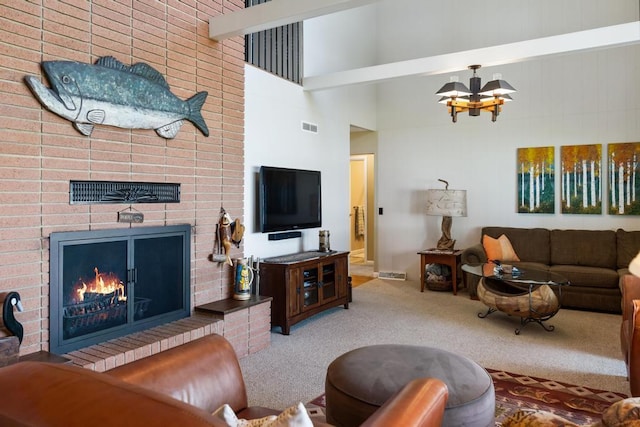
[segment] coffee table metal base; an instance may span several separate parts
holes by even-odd
[[[549,332],[555,330],[554,326],[542,323],[553,317],[559,311],[560,305],[558,299],[552,289],[547,285],[537,285],[531,284],[525,287],[515,286],[506,282],[482,278],[478,285],[478,296],[481,302],[488,306],[488,311],[479,313],[477,317],[484,318],[496,311],[500,311],[510,315],[520,317],[520,327],[515,329],[515,334],[519,335],[522,329],[529,323],[536,323]]]

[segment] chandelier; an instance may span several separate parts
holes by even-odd
[[[510,84],[503,80],[500,74],[493,74],[494,80],[488,82],[481,89],[481,78],[476,75],[476,71],[482,65],[472,65],[467,68],[473,70],[473,75],[470,79],[470,89],[466,87],[463,83],[459,82],[457,76],[452,76],[450,82],[445,84],[436,94],[441,97],[438,102],[446,105],[454,123],[457,122],[457,117],[458,113],[468,111],[470,116],[479,116],[481,111],[487,111],[492,113],[492,122],[495,122],[499,114],[504,103],[513,100],[508,94],[516,91]]]

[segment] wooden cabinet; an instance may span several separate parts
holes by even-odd
[[[348,252],[333,252],[329,253],[310,251],[264,259],[260,265],[260,295],[273,297],[271,312],[272,326],[280,326],[284,335],[290,335],[290,326],[327,309],[341,305],[348,310]]]

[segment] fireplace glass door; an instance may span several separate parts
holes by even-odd
[[[59,354],[182,318],[190,315],[190,225],[56,233],[51,233],[50,351]]]
[[[68,245],[63,248],[64,254],[62,281],[62,322],[63,339],[68,340],[95,332],[127,324],[128,320],[128,312],[127,308],[129,291],[127,280],[127,240],[118,241],[75,244]]]
[[[176,283],[182,283],[184,272],[182,263],[175,263],[174,260],[184,257],[180,236],[168,236],[139,239],[135,239],[134,265],[135,293],[134,320],[138,321],[181,309],[185,304],[182,286],[176,286]]]

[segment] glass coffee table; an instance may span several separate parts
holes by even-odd
[[[514,331],[517,336],[523,327],[532,322],[537,323],[547,331],[554,331],[554,326],[542,323],[552,318],[559,311],[560,302],[551,286],[557,287],[560,298],[563,286],[569,285],[569,281],[561,275],[556,273],[530,268],[519,269],[515,267],[490,263],[464,264],[462,270],[480,277],[477,290],[479,300],[487,306],[488,310],[484,313],[478,313],[478,317],[483,318],[496,311],[500,311],[521,318],[520,327]]]

